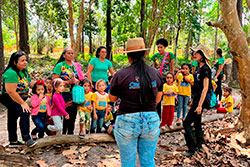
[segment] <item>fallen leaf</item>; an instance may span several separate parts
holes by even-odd
[[[36,164],[40,165],[38,166],[41,167],[48,167],[48,163],[47,165],[43,159],[39,159],[41,160],[36,161]]]
[[[97,163],[97,167],[105,167],[103,163],[99,162]]]
[[[183,164],[191,164],[189,163],[194,162],[188,158],[185,158],[183,162],[185,163]]]
[[[113,150],[114,149],[110,148],[105,151],[109,152],[112,152]]]
[[[74,150],[65,150],[61,153],[65,156],[71,154],[77,154],[78,152]]]
[[[211,155],[211,153],[210,153],[208,148],[207,148],[205,144],[202,144],[202,147],[206,154],[207,154],[207,158],[210,159]]]
[[[103,165],[105,165],[107,167],[120,167],[121,166],[120,161],[114,158],[112,159],[108,159],[102,160]]]
[[[69,154],[65,155],[68,159],[77,159],[77,156],[73,154]]]
[[[55,156],[56,154],[60,154],[64,151],[62,147],[60,147],[54,152]]]
[[[86,164],[87,162],[88,161],[82,160],[76,160],[70,159],[69,162],[73,164]]]
[[[187,146],[182,146],[184,147],[179,147],[175,150],[178,151],[186,151],[187,150]]]
[[[20,153],[20,151],[18,149],[14,148],[6,148],[6,151],[11,154],[14,153]]]
[[[75,150],[79,147],[77,146],[73,145],[75,146],[70,146],[70,150]]]
[[[82,146],[84,147],[80,148],[79,152],[82,153],[83,153],[91,149],[91,147],[87,146]]]
[[[119,149],[118,149],[114,151],[117,153],[120,153]]]
[[[86,155],[88,154],[84,153],[80,155],[79,159],[83,160],[88,156]]]
[[[160,145],[161,148],[167,151],[172,151],[174,150],[170,147],[165,145]]]
[[[53,162],[48,165],[50,166],[56,165],[56,162]]]
[[[61,167],[73,167],[73,165],[66,163],[68,164],[65,164]]]
[[[100,146],[106,148],[108,148],[108,145],[104,143],[101,143]]]
[[[87,146],[96,146],[96,144],[94,143],[88,143]]]

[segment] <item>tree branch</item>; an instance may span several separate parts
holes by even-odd
[[[206,22],[206,23],[208,26],[221,28],[222,26],[222,22],[220,21],[213,23],[209,21],[210,22]]]
[[[250,11],[250,0],[246,0],[247,5]]]

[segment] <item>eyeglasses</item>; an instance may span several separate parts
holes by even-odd
[[[15,56],[19,56],[26,55],[24,51],[19,51],[21,52],[16,52]]]

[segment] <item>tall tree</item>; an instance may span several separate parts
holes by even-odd
[[[214,52],[214,61],[216,58],[216,52],[218,45],[218,28],[216,28],[215,37]],[[217,16],[216,21],[218,22],[220,14],[220,6],[218,2],[217,9]]]
[[[107,19],[106,22],[107,20],[106,27],[106,42],[107,54],[107,58],[110,60],[112,60],[112,43],[111,39],[112,41],[111,32],[111,0],[107,0],[107,8],[106,15]]]
[[[19,0],[19,38],[20,36],[19,44],[20,50],[26,52],[24,53],[28,54],[30,53],[29,42],[29,35],[27,19],[26,14],[26,5],[25,0]]]
[[[69,9],[69,15],[68,22],[71,45],[71,48],[72,46],[74,53],[74,57],[76,61],[78,59],[77,56],[79,52],[79,44],[81,41],[81,33],[86,20],[88,16],[89,10],[90,12],[91,7],[95,1],[96,0],[92,0],[89,4],[89,6],[86,12],[84,14],[84,0],[81,0],[80,10],[80,14],[79,18],[77,31],[76,38],[75,40],[74,31],[74,24],[73,13],[72,0],[67,0]],[[84,15],[84,19],[83,17]]]
[[[140,11],[141,17],[141,21],[140,19],[141,23],[140,25],[141,27],[141,36],[144,40],[145,39],[145,35],[146,31],[145,33],[145,27],[144,29],[143,23],[145,19],[145,8],[146,4],[145,6],[145,0],[141,0],[141,13]]]
[[[2,25],[2,18],[1,14],[2,15],[1,13],[2,9],[1,11],[2,4],[2,0],[0,0],[0,83],[2,83],[2,76],[4,69],[5,65],[4,67],[4,51],[3,40]],[[1,87],[0,85],[0,89],[1,91]]]
[[[179,0],[177,5],[178,15],[177,13],[178,17],[177,26],[177,30],[175,40],[175,45],[174,52],[176,60],[175,61],[175,65],[177,65],[177,50],[178,42],[179,34],[181,27],[181,7],[180,9],[181,4],[181,0]]]
[[[242,28],[238,14],[236,6],[236,0],[220,0],[221,12],[221,17],[219,21],[214,23],[208,22],[206,23],[210,26],[217,27],[221,29],[225,34],[228,40],[231,52],[237,62],[238,62],[239,78],[242,96],[242,107],[240,116],[237,125],[237,129],[245,132],[245,136],[247,140],[247,145],[250,144],[250,114],[249,110],[250,106],[249,100],[250,102],[250,72],[249,68],[250,60],[250,50],[248,47],[249,43],[247,42],[247,38]],[[250,3],[249,0],[246,1]]]

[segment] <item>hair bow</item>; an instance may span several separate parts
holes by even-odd
[[[45,85],[45,84],[44,80],[39,80],[35,83],[38,85]]]

